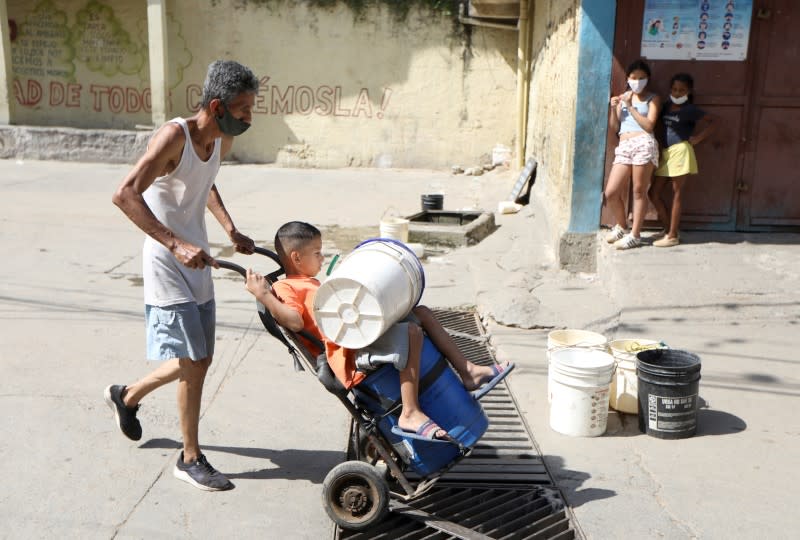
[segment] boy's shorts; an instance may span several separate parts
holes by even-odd
[[[658,167],[659,154],[658,149],[658,144],[653,136],[649,134],[645,134],[621,140],[615,150],[614,164],[633,165],[641,166],[650,163]]]
[[[161,307],[149,305],[145,305],[147,348],[147,359],[155,361],[162,361],[177,358],[189,358],[194,361],[212,357],[214,352],[215,336],[215,301],[213,300],[200,305],[190,302]]]
[[[407,366],[409,347],[408,322],[398,322],[393,325],[372,344],[359,350],[356,355],[356,368],[365,372],[387,363],[392,364],[398,371],[403,370]]]
[[[654,173],[655,176],[666,177],[677,177],[689,174],[698,174],[698,168],[695,153],[692,145],[687,141],[681,141],[662,150],[660,164]]]

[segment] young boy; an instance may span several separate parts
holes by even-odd
[[[280,325],[294,332],[305,330],[325,344],[328,363],[339,381],[348,389],[360,383],[367,375],[356,368],[356,358],[365,356],[380,357],[394,357],[394,363],[399,372],[402,407],[398,424],[406,436],[428,440],[448,440],[447,432],[430,419],[421,409],[418,399],[419,370],[424,330],[436,346],[455,368],[467,390],[474,390],[486,384],[495,384],[504,378],[515,366],[509,362],[502,365],[480,366],[467,360],[427,306],[418,306],[412,311],[413,317],[392,326],[373,344],[357,352],[337,346],[323,336],[313,317],[313,296],[321,284],[315,277],[320,272],[323,261],[321,231],[308,223],[293,221],[280,226],[275,238],[275,248],[286,274],[285,278],[270,286],[265,277],[248,269],[246,288],[265,306]],[[310,351],[316,355],[322,352],[310,342],[303,340]]]

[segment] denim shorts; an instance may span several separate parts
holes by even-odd
[[[213,357],[215,340],[215,301],[213,300],[200,305],[190,302],[161,307],[145,305],[147,359],[154,361],[162,361],[177,358],[188,358],[195,361]]]

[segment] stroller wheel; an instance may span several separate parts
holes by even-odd
[[[328,474],[323,483],[323,503],[330,518],[338,525],[344,529],[356,531],[364,530],[374,525],[382,520],[388,512],[389,492],[387,484],[375,467],[360,461],[347,461],[336,466]]]

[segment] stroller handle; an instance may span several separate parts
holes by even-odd
[[[285,272],[280,262],[278,255],[274,252],[265,248],[255,247],[254,252],[272,259],[278,266],[278,270],[266,275],[270,282],[276,281],[279,276]],[[227,269],[239,273],[242,277],[246,277],[246,271],[244,267],[232,262],[218,259],[217,262],[221,268]]]

